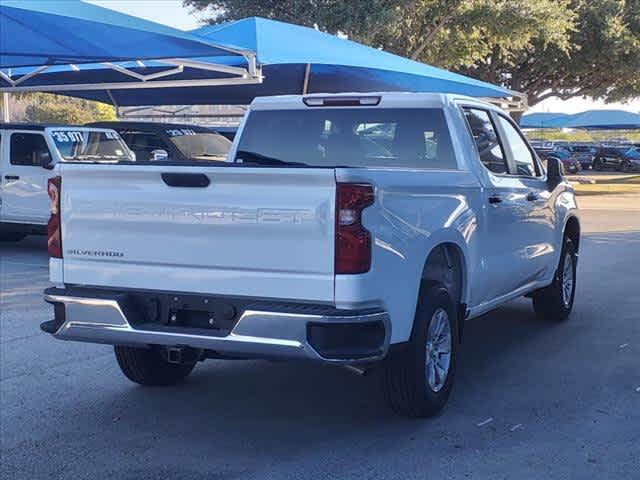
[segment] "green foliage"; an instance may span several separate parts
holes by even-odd
[[[640,142],[640,132],[635,132],[627,130],[598,130],[594,131],[578,130],[572,130],[568,131],[555,129],[532,129],[526,131],[526,135],[529,139],[559,141],[584,142],[599,142],[617,140],[617,141]]]
[[[25,120],[29,122],[46,123],[59,123],[80,125],[95,121],[107,121],[116,119],[115,111],[112,106],[96,102],[42,93],[26,94],[21,96],[21,99],[28,102],[25,112]]]
[[[251,16],[261,16],[309,26],[316,26],[328,32],[342,32],[355,40],[424,62],[463,73],[527,93],[531,106],[553,95],[564,99],[579,96],[586,96],[614,101],[640,97],[640,0],[349,0],[184,0],[185,5],[195,10],[213,12],[212,23]]]

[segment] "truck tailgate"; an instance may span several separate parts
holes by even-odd
[[[86,165],[69,164],[62,166],[62,242],[64,254],[64,283],[71,284],[286,299],[300,299],[330,302],[334,301],[334,240],[335,178],[333,169],[220,167],[210,166]],[[175,175],[169,182],[182,186],[168,186],[162,173]],[[191,181],[206,183],[208,178],[209,186],[189,186]]]

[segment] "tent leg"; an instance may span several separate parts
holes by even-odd
[[[120,112],[120,108],[115,99],[111,91],[112,90],[106,90],[107,93],[110,99],[112,104],[115,108],[116,118],[118,121],[121,117]]]
[[[6,123],[10,122],[9,100],[9,93],[5,92],[2,95],[2,121]]]
[[[308,89],[309,81],[311,70],[311,64],[307,63],[305,67],[305,73],[303,83],[302,94],[305,95],[308,93]]]

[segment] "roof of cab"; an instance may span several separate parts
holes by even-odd
[[[158,122],[126,121],[105,121],[103,122],[94,122],[86,124],[87,127],[108,128],[116,130],[125,129],[142,129],[154,132],[163,132],[168,129],[191,129],[198,132],[205,133],[211,133],[211,130],[205,127],[189,124],[164,123]]]
[[[50,123],[0,123],[0,129],[7,130],[22,130],[43,131],[47,128],[54,127],[74,127],[74,125],[56,124]]]
[[[305,95],[289,95],[262,97],[256,97],[249,108],[254,109],[263,109],[267,110],[276,109],[297,109],[308,108],[303,102],[304,99],[313,98],[361,98],[380,97],[380,102],[376,105],[363,105],[363,108],[369,107],[396,108],[412,108],[422,107],[433,108],[442,107],[456,101],[481,105],[496,109],[497,107],[481,99],[457,94],[412,92],[353,92],[351,93],[339,93],[325,94],[317,93]]]
[[[87,129],[110,128],[108,127],[96,127],[89,125],[80,125],[57,123],[4,123],[0,122],[0,130],[10,130],[43,131],[50,128],[67,129]]]

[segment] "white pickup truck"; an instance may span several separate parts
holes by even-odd
[[[132,154],[116,132],[110,129],[79,127],[64,125],[16,124],[0,123],[0,242],[18,241],[31,234],[45,235],[50,214],[47,180],[56,174],[52,171],[56,164],[65,161],[99,161],[114,162],[133,159]]]
[[[574,193],[557,161],[549,161],[546,171],[512,120],[497,107],[477,100],[453,95],[384,93],[380,94],[288,96],[256,99],[247,113],[226,163],[93,165],[59,164],[56,179],[51,181],[50,278],[57,285],[46,291],[46,301],[54,305],[55,319],[42,323],[42,329],[59,339],[113,344],[120,368],[129,379],[140,384],[173,384],[183,379],[205,358],[251,358],[304,359],[365,369],[376,367],[392,409],[409,416],[431,416],[444,406],[452,387],[464,322],[520,296],[531,296],[535,310],[546,320],[563,320],[570,314],[574,299],[580,230]]]

